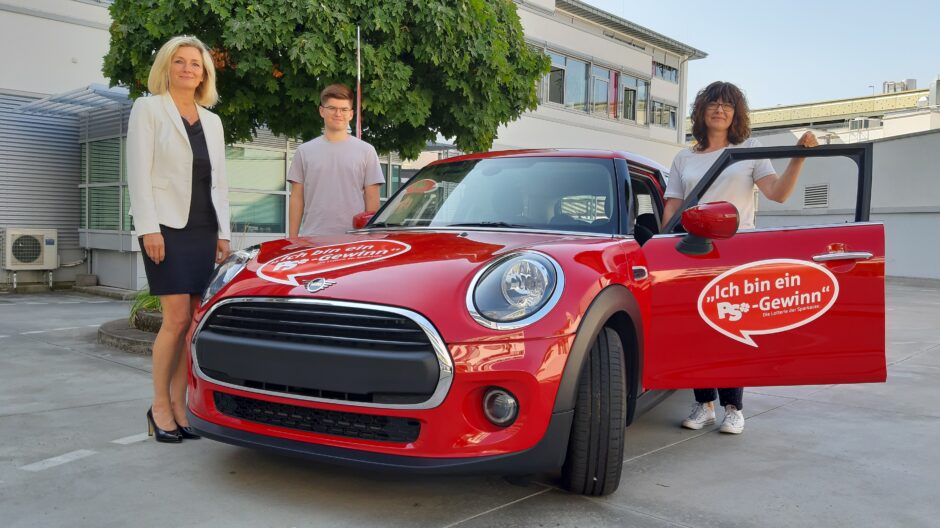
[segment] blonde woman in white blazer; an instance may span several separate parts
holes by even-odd
[[[145,268],[151,293],[160,297],[163,313],[163,322],[152,349],[154,400],[147,413],[148,431],[159,442],[175,443],[200,437],[189,427],[186,411],[187,362],[183,355],[183,338],[189,327],[193,312],[216,264],[228,256],[230,235],[228,188],[225,176],[225,148],[222,125],[218,116],[206,109],[217,101],[214,67],[206,46],[193,36],[177,36],[165,43],[157,54],[148,79],[148,88],[153,96],[136,99],[130,115],[127,138],[127,170],[132,216],[142,249]]]

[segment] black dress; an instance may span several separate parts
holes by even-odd
[[[174,229],[161,224],[160,229],[164,239],[165,258],[158,266],[144,253],[143,260],[151,294],[156,295],[182,294],[201,295],[206,287],[214,268],[219,226],[211,197],[212,169],[201,121],[190,124],[183,119],[193,153],[193,169],[190,211],[187,224],[182,229]]]

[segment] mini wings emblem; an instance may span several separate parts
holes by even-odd
[[[324,278],[316,278],[305,283],[306,290],[310,293],[315,293],[325,289],[335,284],[335,281],[330,281]]]

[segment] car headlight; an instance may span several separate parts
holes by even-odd
[[[467,309],[476,321],[486,327],[501,330],[516,329],[530,324],[538,320],[554,307],[563,292],[564,280],[560,266],[548,256],[530,251],[525,251],[504,256],[485,267],[474,277],[467,294]]]
[[[249,261],[257,255],[259,248],[255,246],[245,249],[233,252],[216,268],[211,277],[208,286],[202,296],[202,304],[206,303],[213,297],[241,271],[243,270]]]

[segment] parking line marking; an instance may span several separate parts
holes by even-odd
[[[29,331],[20,333],[19,335],[28,335],[46,333],[60,331],[79,329],[84,327],[78,326],[71,327],[63,327],[45,330]],[[100,325],[88,325],[85,327],[97,327]]]
[[[123,445],[127,445],[145,440],[150,436],[146,433],[141,433],[139,434],[133,435],[110,441],[113,443]]]
[[[5,307],[16,307],[26,305],[40,305],[63,304],[103,304],[116,303],[120,301],[62,301],[40,302],[31,301],[27,302],[6,302],[0,303],[0,308]]]
[[[513,501],[500,505],[453,523],[447,525],[443,528],[451,528],[472,520],[513,505],[543,494],[553,490],[555,488],[547,487],[544,489]]]
[[[74,461],[96,454],[96,451],[82,449],[64,454],[59,456],[43,460],[19,468],[26,471],[37,472]]]

